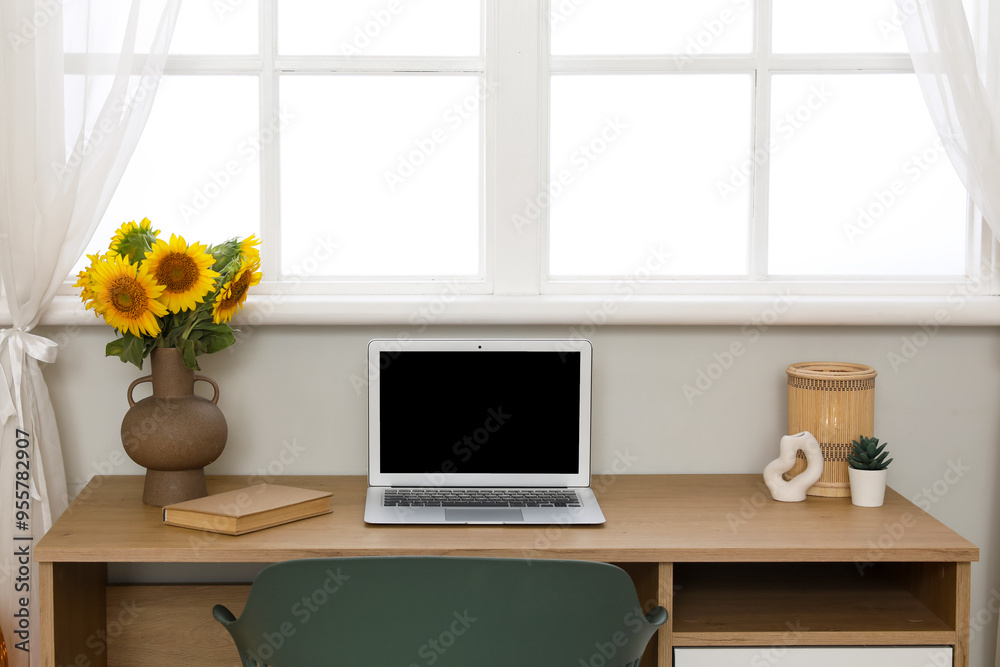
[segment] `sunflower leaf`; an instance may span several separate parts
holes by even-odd
[[[199,340],[202,347],[201,353],[214,353],[231,345],[236,341],[232,329],[228,324],[216,324],[207,319],[198,323],[188,337]]]
[[[186,367],[192,370],[198,371],[200,368],[197,362],[197,352],[195,342],[190,340],[183,340],[178,343],[177,348],[181,354]]]
[[[233,345],[235,342],[235,337],[231,330],[227,332],[209,333],[202,339],[205,346],[205,353],[214,353]]]
[[[123,333],[122,342],[123,348],[120,356],[123,361],[132,363],[140,369],[143,367],[143,360],[147,353],[146,344],[143,338],[126,331]]]
[[[124,342],[122,338],[116,338],[106,345],[106,357],[117,356],[125,363],[127,361],[122,357],[124,349]]]

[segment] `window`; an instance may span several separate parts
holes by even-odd
[[[911,68],[892,0],[716,0],[694,3],[677,0],[371,0],[337,4],[308,0],[219,0],[183,5],[153,115],[89,252],[100,250],[120,222],[150,216],[156,227],[207,243],[255,233],[264,238],[264,293],[318,295],[438,294],[446,284],[458,295],[758,294],[940,295],[978,277],[983,233],[932,128]],[[69,56],[67,86],[79,63]]]
[[[207,243],[253,234],[262,237],[266,289],[304,293],[426,291],[422,284],[455,279],[486,290],[484,103],[488,95],[483,39],[485,21],[479,4],[465,0],[431,0],[415,3],[393,0],[326,4],[301,0],[222,0],[211,3],[185,3],[179,16],[165,73],[147,127],[89,251],[98,252],[120,222],[149,216],[157,228]]]
[[[551,5],[551,56],[549,184],[553,190],[549,207],[546,292],[602,291],[630,276],[644,275],[647,291],[706,293],[875,293],[940,292],[978,272],[967,196],[935,133],[912,70],[894,1],[732,0],[692,3],[645,0],[592,0]]]

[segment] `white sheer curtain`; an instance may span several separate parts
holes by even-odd
[[[84,251],[121,178],[149,114],[179,10],[180,0],[113,2],[94,0],[0,0],[0,193],[0,273],[12,327],[0,330],[0,537],[0,620],[12,666],[40,665],[39,576],[30,558],[32,547],[67,505],[63,458],[53,410],[39,364],[55,362],[57,344],[30,332]],[[68,58],[76,58],[75,71],[67,71]],[[80,645],[81,655],[91,649]]]
[[[966,8],[961,1],[916,0],[897,0],[914,67],[933,120],[956,171],[996,237],[1000,239],[1000,111],[986,84],[988,76],[995,77],[1000,63],[983,56],[990,45],[982,43],[978,54]],[[986,0],[975,0],[965,4],[977,12],[984,21],[995,21],[989,14],[990,4],[995,12],[1000,4]]]
[[[1000,24],[994,13],[1000,9],[1000,0],[941,1],[935,0],[897,0],[913,64],[927,105],[950,160],[996,238],[1000,238],[1000,109],[996,90],[991,90],[987,83],[1000,81],[1000,49],[997,44],[978,42],[972,36],[985,34],[988,40],[1000,39],[988,26]],[[984,29],[977,31],[969,19],[978,18]],[[1000,667],[1000,635],[998,637],[996,666]]]

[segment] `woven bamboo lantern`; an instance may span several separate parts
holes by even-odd
[[[824,468],[820,480],[807,491],[808,495],[827,497],[850,497],[847,457],[852,448],[852,440],[857,440],[861,435],[872,436],[874,432],[874,384],[877,373],[872,367],[860,364],[833,362],[806,362],[789,365],[786,371],[788,378],[788,435],[806,431],[811,432],[819,442],[824,461]],[[793,477],[806,469],[807,462],[803,452],[798,451],[794,465],[786,477]]]

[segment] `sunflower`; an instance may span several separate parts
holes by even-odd
[[[155,243],[160,232],[151,228],[151,221],[146,217],[138,224],[133,221],[123,223],[112,238],[109,248],[110,253],[127,257],[130,262],[140,261]]]
[[[157,300],[164,290],[163,286],[157,285],[144,266],[129,263],[122,255],[109,255],[94,264],[90,272],[91,288],[95,295],[95,308],[109,325],[123,332],[128,331],[137,336],[159,336],[161,324],[155,319],[168,313],[167,308]]]
[[[220,274],[210,268],[215,261],[204,245],[196,243],[189,246],[183,238],[172,234],[169,242],[157,240],[145,257],[143,264],[149,273],[164,289],[159,301],[165,305],[171,313],[192,310],[205,300],[205,296],[215,287],[215,280]]]
[[[232,279],[224,284],[216,297],[213,309],[213,321],[217,324],[229,322],[232,318],[242,307],[250,287],[259,284],[261,277],[261,273],[257,271],[260,267],[260,262],[258,258],[247,257],[234,273]]]
[[[94,288],[92,272],[95,265],[101,261],[101,255],[97,254],[87,255],[91,265],[77,274],[78,280],[73,286],[81,289],[81,299],[85,305],[85,309],[90,309],[95,307],[95,301],[96,295]]]
[[[257,247],[261,242],[255,235],[251,235],[242,241],[240,245],[240,249],[246,259],[260,261],[260,255]]]

